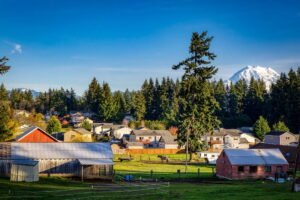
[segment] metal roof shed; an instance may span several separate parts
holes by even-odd
[[[28,160],[19,160],[17,161],[13,161],[11,167],[10,180],[13,181],[20,181],[31,182],[38,181],[39,179],[38,161]]]

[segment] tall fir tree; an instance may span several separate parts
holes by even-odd
[[[181,146],[186,143],[188,138],[188,148],[190,153],[198,151],[201,147],[201,136],[207,133],[212,133],[214,128],[218,127],[220,123],[215,114],[219,108],[219,104],[214,97],[210,88],[209,80],[218,71],[215,67],[211,65],[211,61],[215,59],[216,55],[209,50],[211,42],[213,38],[207,36],[207,32],[202,32],[201,34],[193,33],[189,50],[190,56],[186,59],[178,64],[173,66],[173,69],[177,70],[183,68],[184,72],[181,83],[180,100],[180,111],[178,123],[179,127],[178,134],[178,139]],[[192,155],[190,154],[190,160]]]

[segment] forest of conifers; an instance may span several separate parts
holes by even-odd
[[[180,88],[180,80],[175,81],[167,77],[160,80],[146,79],[138,91],[116,91],[112,92],[108,83],[100,83],[94,78],[89,85],[86,91],[82,97],[78,97],[75,93],[73,89],[50,89],[46,92],[41,93],[34,99],[30,91],[21,92],[23,91],[15,89],[8,91],[2,83],[0,89],[0,100],[10,101],[10,106],[14,109],[24,109],[31,112],[36,112],[46,114],[56,113],[62,116],[72,111],[88,111],[94,113],[96,117],[99,121],[114,122],[118,122],[122,120],[125,115],[131,115],[137,120],[160,120],[168,126],[176,125],[176,120],[179,110],[179,105],[183,99],[179,98]],[[246,84],[245,80],[240,80],[235,84],[227,87],[222,80],[210,82],[210,92],[215,98],[219,104],[219,109],[215,113],[222,122],[221,127],[229,128],[233,128],[245,126],[252,126],[259,116],[264,116],[271,125],[281,120],[287,125],[292,132],[298,133],[300,129],[300,67],[296,70],[291,70],[286,74],[282,73],[279,79],[274,83],[269,91],[266,90],[263,80],[251,80],[250,85]]]

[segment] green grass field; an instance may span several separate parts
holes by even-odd
[[[71,181],[66,179],[46,178],[41,178],[38,183],[11,183],[8,179],[0,178],[0,199],[51,199],[53,200],[60,199],[134,199],[141,198],[145,200],[168,199],[184,200],[185,199],[194,199],[209,200],[213,199],[230,200],[242,200],[246,199],[265,200],[295,200],[300,198],[300,193],[295,193],[291,192],[291,183],[279,184],[259,181],[231,182],[226,182],[217,184],[181,183],[173,183],[156,186],[150,184],[145,185],[118,183],[113,184],[109,183],[106,184],[94,182],[90,183],[84,183]],[[95,185],[92,189],[91,185]]]
[[[125,161],[121,162],[117,159],[120,157],[125,157],[122,155],[115,156],[114,160],[115,164],[114,168],[117,175],[121,175],[130,174],[137,178],[141,177],[144,178],[157,178],[163,180],[169,180],[181,178],[197,178],[201,177],[203,178],[212,177],[214,168],[213,166],[209,166],[202,164],[196,163],[194,159],[193,162],[188,165],[187,169],[187,173],[185,173],[185,164],[172,163],[171,161],[177,162],[181,162],[185,161],[185,154],[175,154],[173,155],[167,155],[170,161],[169,163],[163,162],[155,155],[133,155],[133,161]],[[116,176],[117,179],[120,176]],[[197,173],[199,169],[199,174]],[[152,175],[150,174],[152,170]],[[180,170],[180,173],[177,171]]]
[[[59,199],[116,199],[120,200],[125,199],[134,199],[141,198],[144,200],[155,200],[174,199],[178,200],[193,199],[210,200],[214,199],[229,200],[242,200],[246,199],[265,200],[291,200],[300,198],[300,193],[295,193],[291,192],[291,183],[280,184],[271,182],[261,181],[223,181],[216,178],[212,178],[212,167],[194,163],[188,166],[188,173],[184,174],[184,165],[176,164],[157,163],[158,160],[156,155],[145,156],[141,159],[140,155],[136,155],[133,161],[125,162],[118,162],[118,155],[115,159],[115,169],[118,176],[128,174],[132,174],[138,179],[139,176],[146,178],[150,178],[150,170],[153,170],[153,178],[155,178],[172,182],[131,183],[123,182],[120,178],[110,182],[96,181],[98,180],[81,182],[77,180],[50,177],[50,178],[41,177],[39,182],[34,183],[14,182],[10,182],[8,178],[0,178],[0,199],[50,199],[54,200]],[[174,181],[179,178],[177,172],[178,168],[182,171],[180,179],[182,181],[187,180],[191,181],[202,180],[202,181],[191,183]],[[184,160],[184,155],[172,155],[174,160]],[[149,158],[155,164],[145,163]],[[197,172],[200,167],[200,178]]]

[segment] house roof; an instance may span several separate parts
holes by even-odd
[[[168,130],[133,130],[132,133],[133,135],[140,136],[159,136],[171,134]]]
[[[224,151],[232,165],[265,165],[284,164],[288,164],[287,160],[286,160],[282,154],[279,149],[224,149]]]
[[[160,139],[160,143],[162,141],[166,144],[177,144],[176,138],[172,135],[170,134],[164,134],[166,135],[162,135]]]
[[[251,149],[280,149],[281,152],[289,163],[295,163],[296,158],[297,154],[297,147],[288,145],[278,145],[262,143],[258,143],[258,144],[252,146]],[[300,158],[299,156],[298,162],[300,165]],[[298,151],[300,151],[299,149]]]
[[[92,134],[91,132],[83,128],[77,128],[75,129],[74,130],[74,131],[82,135],[87,134],[87,135]]]
[[[34,131],[38,129],[39,130],[49,137],[56,141],[57,142],[58,142],[60,141],[56,139],[56,138],[49,134],[47,132],[36,126],[31,126],[22,133],[15,138],[15,141],[19,141],[20,140],[26,136],[30,134]]]
[[[109,143],[11,143],[11,159],[112,159],[113,157],[111,147]]]
[[[293,134],[287,131],[271,131],[265,134],[268,135],[279,136],[285,133],[288,133]]]
[[[143,146],[145,145],[141,142],[127,142],[127,146]]]

